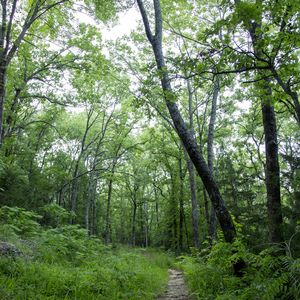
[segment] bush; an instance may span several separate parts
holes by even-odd
[[[267,300],[272,299],[299,299],[300,293],[300,260],[285,256],[273,256],[275,249],[269,248],[258,254],[249,253],[240,241],[236,241],[233,245],[226,243],[218,243],[214,245],[210,254],[203,257],[181,257],[181,259],[176,265],[183,270],[186,277],[189,288],[194,295],[199,299],[263,299]],[[241,258],[248,263],[243,278],[234,277],[232,264]]]
[[[43,221],[42,219],[43,225],[45,225],[50,226],[55,228],[68,223],[72,217],[72,213],[69,212],[65,209],[59,205],[55,203],[51,203],[51,204],[44,205],[42,209],[43,217]]]
[[[41,216],[33,212],[25,210],[25,209],[17,207],[12,207],[4,206],[0,208],[0,225],[2,228],[1,232],[9,231],[13,232],[13,233],[23,237],[31,237],[37,235],[41,229],[39,224],[37,221],[41,219]]]

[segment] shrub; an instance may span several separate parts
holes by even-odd
[[[42,221],[43,225],[45,225],[53,227],[58,227],[60,226],[68,223],[72,217],[72,213],[69,212],[65,209],[59,205],[55,203],[45,205],[42,209],[43,217]]]
[[[248,252],[241,241],[237,241],[232,245],[225,243],[218,243],[214,245],[210,254],[203,257],[181,257],[181,260],[177,262],[177,266],[183,269],[189,287],[193,294],[199,299],[263,299],[267,300],[272,299],[298,299],[300,294],[300,260],[285,256],[273,256],[275,249],[269,248],[258,254]],[[232,268],[232,264],[241,258],[248,263],[243,278],[234,277]]]
[[[33,212],[25,210],[25,209],[17,207],[12,207],[4,206],[0,208],[0,225],[5,227],[2,227],[2,231],[9,230],[15,234],[24,237],[31,237],[37,235],[40,231],[40,226],[37,221],[41,219],[41,216]]]

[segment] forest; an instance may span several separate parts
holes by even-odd
[[[300,5],[300,1],[285,0],[0,0],[0,299],[259,299],[300,299]],[[174,270],[184,277],[189,296],[164,296],[169,278]]]

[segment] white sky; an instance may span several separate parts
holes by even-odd
[[[119,20],[118,20],[116,25],[115,26],[105,27],[102,29],[102,35],[104,40],[115,40],[123,36],[124,35],[128,35],[137,27],[137,23],[140,18],[140,16],[136,8],[132,6],[132,8],[126,11],[119,14]]]
[[[121,37],[125,35],[130,35],[131,31],[132,31],[137,27],[137,23],[140,18],[139,13],[136,7],[132,7],[132,8],[123,12],[118,14],[118,19],[111,25],[106,24],[101,26],[100,30],[103,38],[103,40],[116,40]],[[78,21],[89,24],[96,25],[96,23],[94,19],[86,14],[82,12],[77,12]]]

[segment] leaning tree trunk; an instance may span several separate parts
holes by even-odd
[[[194,138],[188,130],[187,126],[183,120],[176,103],[176,97],[172,90],[170,80],[164,58],[162,48],[162,17],[160,4],[160,0],[154,0],[155,18],[155,35],[152,34],[147,14],[142,1],[138,0],[137,1],[142,17],[147,37],[152,46],[158,70],[159,70],[162,89],[164,93],[164,97],[168,110],[178,134],[198,173],[208,193],[215,211],[224,235],[225,241],[232,242],[236,236],[235,226],[234,225],[231,217],[225,205],[215,180],[209,169],[207,164],[203,156],[199,151],[199,148]]]

